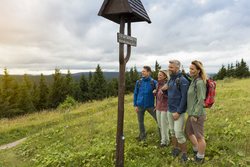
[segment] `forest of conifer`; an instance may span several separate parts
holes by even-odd
[[[115,77],[109,81],[106,79],[99,64],[98,64],[95,72],[89,72],[88,76],[87,78],[83,72],[78,82],[74,79],[69,69],[66,75],[62,75],[61,70],[56,68],[53,75],[52,73],[53,81],[48,83],[45,79],[45,75],[41,74],[38,83],[30,80],[27,74],[22,75],[22,82],[19,82],[15,77],[11,76],[6,67],[4,70],[4,74],[0,78],[0,118],[8,118],[49,109],[55,109],[62,103],[65,101],[67,96],[72,97],[76,101],[80,103],[96,100],[101,100],[105,98],[118,96],[118,78]],[[249,77],[250,75],[249,68],[242,58],[241,62],[237,62],[235,67],[231,63],[226,70],[224,65],[214,77],[213,80],[221,80],[225,77],[232,77],[236,78]],[[125,93],[128,94],[134,91],[136,81],[140,78],[138,70],[135,65],[134,67],[126,71],[125,76]],[[155,67],[150,76],[156,80],[157,80],[158,71],[162,68],[156,60]],[[185,72],[183,65],[181,71],[181,72]]]
[[[67,96],[72,97],[76,102],[82,103],[94,100],[101,100],[113,96],[115,97],[118,96],[118,81],[117,76],[108,82],[103,73],[99,64],[98,63],[96,70],[92,74],[91,70],[87,78],[83,72],[78,82],[74,80],[72,75],[69,69],[66,75],[62,75],[60,69],[56,68],[54,74],[52,74],[53,82],[47,83],[43,74],[41,74],[40,79],[38,83],[30,81],[27,74],[24,74],[22,78],[22,82],[18,82],[16,78],[10,75],[6,67],[4,70],[4,75],[0,77],[1,82],[0,85],[0,118],[8,118],[40,111],[49,109],[53,109],[57,108],[60,104],[64,102]],[[126,72],[126,93],[134,92],[134,84],[139,78],[139,73],[135,67]]]
[[[219,70],[219,72],[215,75],[214,75],[213,79],[216,80],[221,80],[225,78],[225,77],[242,78],[249,77],[250,75],[249,68],[246,62],[242,59],[241,58],[241,62],[236,61],[236,65],[234,67],[233,63],[229,64],[228,63],[227,69],[223,63],[222,66]]]

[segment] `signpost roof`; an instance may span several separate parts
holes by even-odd
[[[104,0],[104,1],[98,15],[120,24],[120,15],[124,14],[126,19],[125,22],[127,22],[127,18],[130,17],[131,22],[135,22],[146,21],[149,23],[151,23],[151,21],[141,1],[142,0]]]

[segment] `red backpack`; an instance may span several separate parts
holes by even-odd
[[[206,89],[207,87],[206,93],[206,97],[204,101],[204,102],[205,107],[203,108],[211,108],[215,101],[214,98],[215,96],[216,82],[212,81],[214,80],[208,79],[207,80]],[[201,78],[197,78],[195,82],[194,83],[194,89],[196,93],[197,91],[197,87],[196,85],[198,80],[202,79]]]

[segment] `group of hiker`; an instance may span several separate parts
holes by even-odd
[[[181,158],[180,163],[184,163],[188,160],[187,149],[187,142],[184,133],[185,133],[187,137],[193,146],[193,151],[195,158],[195,163],[204,163],[204,155],[206,147],[206,143],[204,137],[204,123],[206,119],[206,111],[204,108],[204,101],[206,97],[207,86],[206,88],[207,81],[207,77],[204,70],[202,62],[196,60],[192,61],[189,69],[190,76],[180,72],[181,63],[177,60],[171,60],[169,63],[168,70],[159,70],[158,77],[158,81],[156,81],[150,77],[151,69],[149,66],[144,66],[142,72],[142,78],[136,82],[134,93],[134,107],[138,117],[140,136],[140,140],[142,141],[146,140],[146,135],[144,123],[145,110],[156,120],[159,128],[159,132],[161,140],[160,147],[165,147],[170,144],[169,129],[173,145],[172,152],[170,156],[175,157],[181,153]],[[187,111],[188,116],[184,132],[182,131],[185,123],[185,117]],[[156,96],[156,108],[154,104]]]

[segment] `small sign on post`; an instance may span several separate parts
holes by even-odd
[[[117,33],[117,42],[126,44],[136,47],[137,43],[137,38],[136,38],[129,36],[119,33]]]

